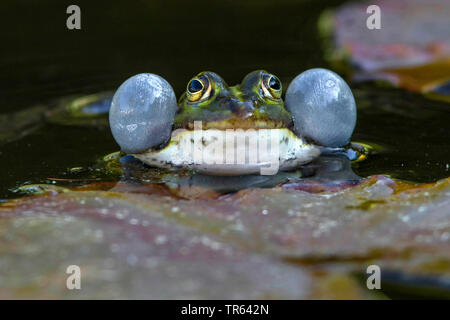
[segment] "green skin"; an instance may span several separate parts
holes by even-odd
[[[291,129],[293,125],[291,114],[284,107],[284,103],[281,97],[281,87],[279,91],[279,97],[269,96],[266,94],[272,92],[263,86],[264,80],[272,75],[263,70],[258,70],[248,74],[243,80],[240,85],[229,87],[221,77],[212,72],[203,72],[197,75],[195,79],[199,77],[207,78],[212,87],[208,97],[199,102],[189,101],[186,91],[180,98],[178,103],[179,108],[174,120],[174,129],[193,129],[194,121],[202,121],[202,129],[208,129],[212,128],[219,129],[263,129],[286,128]]]

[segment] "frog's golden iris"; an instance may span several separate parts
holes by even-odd
[[[281,98],[282,88],[280,80],[276,77],[277,76],[267,74],[263,74],[262,78],[261,79],[261,88],[265,97],[271,99],[276,100],[280,100]]]
[[[198,103],[206,100],[210,97],[211,91],[211,83],[206,75],[201,75],[196,77],[189,82],[186,89],[187,101],[191,103]]]

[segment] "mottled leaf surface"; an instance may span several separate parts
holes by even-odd
[[[0,234],[0,284],[2,297],[79,298],[282,298],[292,299],[333,297],[338,293],[350,298],[367,298],[370,294],[357,284],[353,274],[363,274],[368,264],[378,264],[391,272],[428,276],[444,287],[450,276],[450,180],[443,180],[434,184],[416,186],[395,181],[377,175],[354,186],[331,192],[306,193],[303,183],[293,183],[266,189],[248,189],[227,195],[187,199],[153,185],[138,185],[120,182],[107,191],[80,189],[61,193],[46,194],[3,203],[1,207]],[[82,291],[70,291],[65,288],[65,269],[71,264],[80,265],[83,274]],[[93,185],[93,189],[106,188]]]

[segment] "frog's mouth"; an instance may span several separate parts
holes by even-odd
[[[259,119],[253,116],[243,118],[241,117],[235,117],[227,118],[222,120],[210,121],[198,121],[183,123],[175,129],[199,130],[199,127],[198,123],[200,123],[201,129],[205,130],[210,129],[226,130],[231,129],[242,129],[246,130],[255,129],[255,130],[262,129],[273,129],[292,128],[293,124],[291,118],[284,119],[280,120],[264,119]]]
[[[286,171],[294,169],[303,164],[311,161],[320,154],[319,148],[306,143],[287,128],[229,129],[220,129],[214,128],[202,129],[197,128],[193,130],[179,129],[173,131],[171,139],[166,147],[160,150],[149,149],[145,152],[133,155],[145,163],[154,166],[172,169],[189,168],[202,173],[218,175],[236,175],[255,174],[272,175],[280,171]]]

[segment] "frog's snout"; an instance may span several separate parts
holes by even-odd
[[[252,115],[254,110],[254,106],[248,101],[242,102],[237,99],[230,99],[229,104],[229,108],[233,115],[240,118],[245,118]]]

